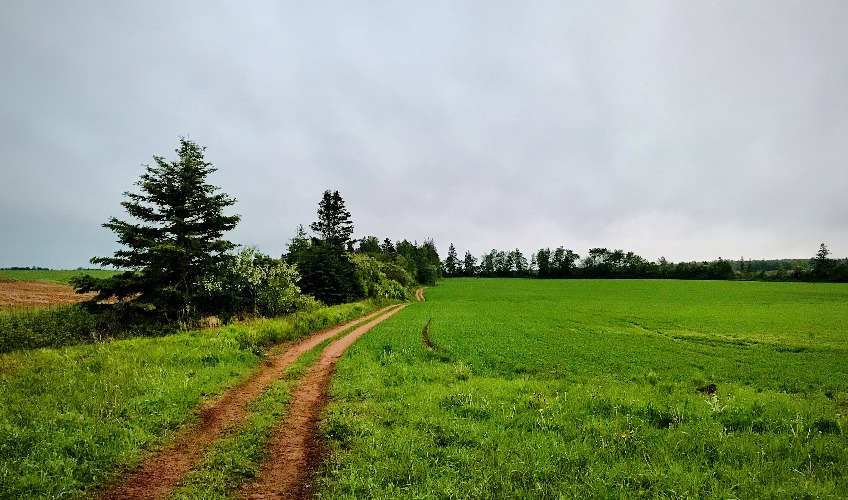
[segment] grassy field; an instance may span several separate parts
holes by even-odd
[[[203,400],[245,379],[261,361],[263,346],[304,336],[310,332],[345,322],[379,308],[377,303],[360,302],[322,309],[285,318],[262,320],[214,329],[187,332],[156,338],[138,338],[91,345],[79,345],[56,349],[37,349],[0,355],[0,498],[80,499],[88,497],[114,480],[120,469],[140,463],[146,450],[156,448],[171,439],[177,430],[195,420],[194,408]],[[278,413],[287,393],[284,384],[259,404],[262,425]]]
[[[110,277],[119,271],[103,270],[0,270],[0,281],[40,281],[64,284],[68,284],[71,277],[87,274],[100,278]]]
[[[848,498],[848,285],[792,283],[649,281],[574,281],[454,279],[427,290],[427,302],[415,304],[376,328],[353,346],[338,364],[331,391],[334,399],[322,428],[333,450],[318,479],[319,498]],[[429,336],[439,349],[434,352],[424,346],[420,334],[429,321]]]

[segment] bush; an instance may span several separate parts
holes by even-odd
[[[301,295],[301,291],[297,284],[300,280],[300,276],[295,266],[289,266],[285,261],[274,259],[259,253],[255,246],[243,247],[237,254],[230,256],[226,263],[213,278],[204,282],[204,291],[206,296],[204,313],[228,317],[248,314],[269,317],[274,317],[289,314],[307,305],[308,299]]]
[[[389,278],[383,269],[392,266],[391,271],[395,274],[401,272],[409,276],[408,282],[412,282],[411,275],[405,271],[395,266],[378,261],[372,257],[362,254],[358,254],[351,257],[356,269],[356,276],[361,288],[365,291],[366,297],[373,298],[383,298],[403,300],[408,300],[410,296],[409,290],[399,282]]]

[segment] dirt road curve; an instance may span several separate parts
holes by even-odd
[[[415,296],[418,301],[425,301],[424,292],[424,288],[418,288],[416,291]]]
[[[240,385],[230,389],[200,410],[200,423],[182,433],[173,444],[143,463],[141,467],[102,495],[102,500],[122,500],[163,499],[172,491],[177,483],[192,467],[198,463],[211,444],[222,436],[224,432],[247,416],[247,404],[259,396],[266,387],[283,376],[286,369],[302,354],[323,341],[336,335],[354,324],[373,317],[391,307],[388,307],[365,317],[313,335],[292,346],[283,352],[269,357],[257,373]],[[333,343],[328,349],[344,341],[364,329],[366,330],[387,316],[385,315]],[[306,379],[302,385],[309,385]]]
[[[320,462],[322,451],[316,437],[321,411],[327,401],[327,387],[337,360],[350,345],[375,325],[396,313],[406,306],[401,306],[388,313],[360,327],[326,348],[319,359],[306,374],[301,383],[294,391],[288,414],[283,424],[274,431],[274,438],[265,463],[256,482],[247,486],[242,493],[242,497],[251,500],[290,499],[311,498],[309,489],[311,469]]]

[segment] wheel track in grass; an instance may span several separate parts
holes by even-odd
[[[152,500],[165,498],[172,492],[181,478],[200,462],[208,449],[229,429],[249,416],[248,404],[260,396],[265,389],[284,375],[286,369],[303,354],[322,342],[361,322],[371,319],[369,323],[354,330],[329,346],[325,351],[342,342],[346,342],[345,348],[356,339],[347,339],[358,333],[357,338],[377,323],[396,312],[403,307],[389,306],[355,320],[314,334],[290,346],[283,352],[268,357],[256,373],[239,385],[229,389],[212,401],[202,406],[198,413],[200,422],[181,432],[174,442],[144,461],[139,468],[125,476],[115,485],[98,497],[102,500]],[[310,381],[305,378],[301,386],[307,385]],[[394,308],[391,312],[374,319],[372,319]],[[326,382],[321,389],[326,391]]]
[[[376,325],[403,309],[407,305],[401,305],[364,325],[360,326],[344,337],[330,344],[304,376],[300,384],[293,390],[287,415],[273,432],[267,458],[263,463],[256,481],[242,488],[240,497],[251,500],[284,500],[311,498],[311,478],[313,469],[320,464],[324,449],[317,436],[321,413],[328,400],[327,390],[336,362],[351,344]]]

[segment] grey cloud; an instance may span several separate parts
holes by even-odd
[[[10,236],[0,244],[0,265],[42,265],[23,261],[22,245],[33,245],[61,219],[68,244],[98,255],[112,251],[90,232],[114,239],[99,223],[120,212],[121,193],[130,189],[154,154],[172,158],[180,134],[207,146],[207,158],[220,168],[211,181],[240,200],[235,209],[244,219],[231,238],[277,256],[298,225],[311,223],[322,190],[339,188],[353,214],[357,235],[417,239],[432,237],[443,250],[450,242],[477,255],[494,247],[530,250],[562,244],[581,253],[591,246],[624,247],[653,260],[661,255],[677,260],[729,257],[807,257],[825,240],[836,255],[848,255],[844,187],[847,183],[848,89],[848,8],[839,2],[822,2],[813,7],[787,2],[749,2],[733,5],[668,2],[603,4],[595,2],[429,2],[415,5],[362,2],[258,2],[244,6],[219,2],[184,2],[143,4],[32,2],[11,5],[0,21],[0,64],[4,69],[0,99],[0,224]],[[50,265],[77,267],[82,250]]]

